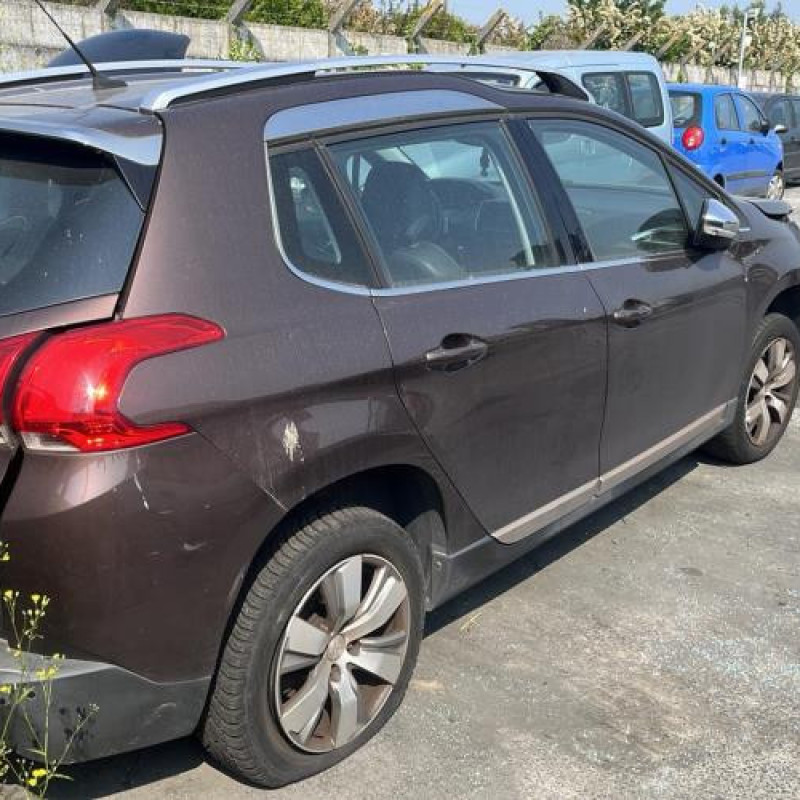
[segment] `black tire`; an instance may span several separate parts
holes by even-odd
[[[738,395],[734,421],[726,430],[706,445],[705,449],[713,456],[733,464],[746,464],[758,461],[769,455],[784,435],[797,401],[799,382],[797,373],[794,378],[793,384],[787,393],[790,398],[788,414],[782,424],[775,424],[765,442],[760,446],[754,443],[747,431],[746,416],[750,390],[751,379],[758,362],[771,343],[780,338],[788,340],[794,349],[795,366],[800,355],[800,334],[795,324],[788,318],[781,314],[772,313],[766,316],[757,328]]]
[[[273,788],[294,782],[329,768],[359,748],[387,722],[402,701],[417,659],[424,623],[424,576],[418,552],[406,533],[390,519],[368,508],[353,507],[326,511],[304,521],[289,534],[254,579],[228,636],[201,729],[202,741],[209,754],[226,769],[256,785]],[[389,696],[368,727],[345,745],[324,753],[306,753],[290,742],[277,719],[275,697],[270,689],[284,632],[294,611],[317,581],[342,560],[368,553],[389,561],[405,582],[409,601],[409,635],[402,668]]]

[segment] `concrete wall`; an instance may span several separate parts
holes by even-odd
[[[50,2],[49,7],[68,33],[79,40],[106,30],[129,27],[158,29],[183,33],[191,38],[189,55],[194,57],[229,58],[232,38],[246,36],[263,59],[273,61],[307,60],[345,54],[351,48],[374,55],[408,53],[408,43],[404,38],[346,31],[343,36],[333,37],[327,31],[248,23],[237,31],[221,22],[126,11],[107,16],[91,7],[58,4]],[[0,71],[18,71],[41,66],[65,47],[64,42],[53,26],[31,0],[0,0]],[[674,64],[664,64],[664,70],[668,80],[675,80],[683,73],[688,81],[728,84],[736,83],[736,75],[732,70],[720,67],[707,68],[689,64],[684,70]],[[782,89],[787,82],[780,74],[753,70],[745,76],[745,85],[752,90]],[[424,38],[420,41],[420,51],[433,54],[467,54],[468,46],[455,43]]]

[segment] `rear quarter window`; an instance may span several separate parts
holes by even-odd
[[[674,126],[678,128],[684,128],[699,124],[702,117],[702,99],[699,94],[691,92],[670,92],[670,101],[672,110]]]
[[[76,145],[0,134],[0,316],[121,291],[126,278],[145,216],[110,158]]]
[[[645,127],[655,127],[661,125],[664,120],[664,111],[660,84],[656,76],[648,72],[631,72],[626,74],[631,98],[633,118]]]

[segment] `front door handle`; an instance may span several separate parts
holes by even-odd
[[[488,352],[488,343],[478,337],[469,334],[455,333],[444,337],[440,345],[425,354],[425,359],[429,368],[451,372],[471,366],[484,358]]]
[[[642,322],[651,316],[653,312],[653,307],[647,303],[639,300],[631,299],[625,301],[622,307],[613,312],[613,318],[614,322],[624,327],[630,328],[638,326]]]

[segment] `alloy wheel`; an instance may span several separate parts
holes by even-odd
[[[400,677],[408,647],[411,616],[408,592],[402,577],[392,564],[379,556],[365,554],[351,557],[337,564],[318,580],[295,609],[284,632],[272,678],[277,717],[283,732],[292,744],[307,752],[322,753],[337,749],[352,741],[375,720]]]
[[[758,447],[764,447],[776,432],[781,430],[791,412],[791,406],[797,374],[796,355],[792,343],[785,338],[780,337],[773,340],[765,349],[756,363],[748,388],[747,407],[745,418],[746,431],[751,442]]]

